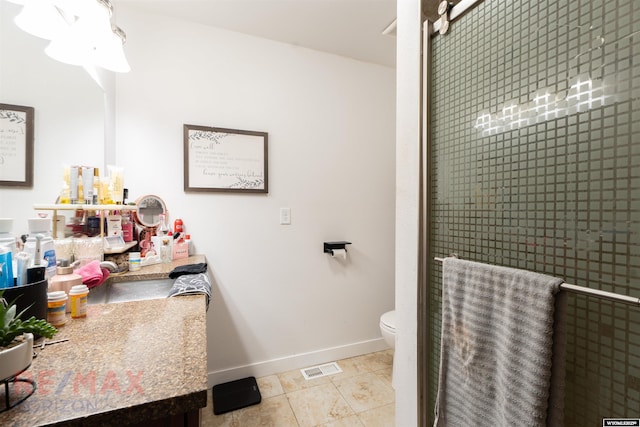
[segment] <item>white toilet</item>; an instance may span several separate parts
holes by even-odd
[[[389,346],[390,348],[395,349],[396,318],[396,313],[394,309],[385,313],[381,315],[379,324],[382,335],[385,341]]]
[[[383,338],[390,348],[395,350],[396,322],[396,314],[395,310],[384,313],[380,318],[380,328]],[[393,359],[392,378],[392,384],[395,389],[394,373],[396,361],[395,354]]]

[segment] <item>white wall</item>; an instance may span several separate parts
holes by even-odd
[[[208,314],[208,350],[210,382],[215,383],[250,375],[262,375],[384,348],[378,325],[380,313],[394,308],[395,109],[395,73],[393,69],[168,18],[144,15],[122,6],[118,10],[118,24],[128,32],[126,51],[133,71],[116,79],[116,163],[125,167],[125,183],[132,197],[155,193],[165,199],[172,218],[182,217],[199,253],[207,256],[216,283],[214,298]],[[183,124],[269,132],[269,194],[184,193],[183,188]],[[348,261],[343,263],[322,253],[322,242],[332,240],[350,240]],[[279,207],[291,207],[292,225],[279,225]]]
[[[53,204],[62,188],[64,164],[79,164],[103,167],[104,157],[103,92],[82,68],[62,64],[47,57],[43,52],[48,42],[22,32],[15,25],[12,18],[21,10],[19,5],[0,1],[0,103],[35,107],[34,140],[34,188],[24,189],[0,187],[0,216],[14,218],[13,234],[27,233],[27,219],[38,215],[33,209],[34,204]]]

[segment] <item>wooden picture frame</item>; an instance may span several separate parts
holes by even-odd
[[[250,193],[268,193],[268,133],[261,132],[202,126],[185,124],[183,133],[184,147],[184,192],[227,192]]]
[[[34,142],[34,108],[30,107],[7,104],[0,104],[0,186],[17,187],[33,187]]]

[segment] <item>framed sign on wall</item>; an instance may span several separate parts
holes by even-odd
[[[34,136],[34,108],[7,104],[0,104],[0,186],[33,187]]]
[[[268,134],[264,132],[246,131],[184,124],[184,191],[189,192],[235,192],[268,193],[268,163],[267,158]]]

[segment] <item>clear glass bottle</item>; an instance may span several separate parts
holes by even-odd
[[[169,234],[170,228],[167,222],[166,214],[160,214],[159,217],[160,217],[160,221],[157,230],[157,235],[161,236],[165,236]]]

